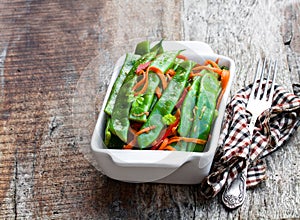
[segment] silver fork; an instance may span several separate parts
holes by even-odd
[[[248,101],[246,110],[250,112],[252,115],[251,120],[249,124],[250,138],[252,137],[256,121],[259,115],[271,107],[272,103],[272,99],[274,94],[274,84],[277,72],[277,62],[275,61],[273,62],[273,66],[271,61],[269,61],[269,64],[268,73],[264,90],[263,97],[261,97],[262,93],[262,87],[264,72],[266,68],[266,64],[267,62],[265,59],[264,61],[260,71],[261,60],[258,62],[257,69],[253,85],[250,96]],[[273,70],[273,73],[274,71],[270,92],[268,97],[267,95],[268,91],[270,82],[270,76]],[[255,95],[255,87],[256,89],[258,79],[260,80],[258,90],[256,96]],[[259,75],[259,71],[261,72]]]
[[[246,110],[251,113],[251,120],[248,126],[250,134],[250,140],[252,140],[253,133],[257,119],[264,111],[270,108],[272,104],[272,100],[274,92],[274,84],[277,72],[277,63],[275,60],[274,62],[265,60],[261,66],[261,61],[258,62],[254,82],[252,88],[247,105]],[[226,186],[222,196],[222,201],[228,208],[233,209],[243,204],[246,194],[246,185],[247,171],[247,167],[246,167],[229,186]],[[262,86],[264,79],[264,73],[266,70],[266,65],[268,62],[269,66],[264,91],[263,91]],[[272,82],[270,88],[270,79],[273,71],[273,75]],[[258,79],[259,81],[258,89],[255,95],[255,93],[258,83]],[[269,95],[267,94],[270,89]]]

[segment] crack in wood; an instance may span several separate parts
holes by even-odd
[[[14,219],[16,220],[18,217],[18,208],[17,204],[18,204],[17,198],[18,194],[18,186],[17,188],[18,178],[19,173],[18,170],[18,149],[17,147],[14,153],[15,158],[14,171],[15,169],[14,176],[14,193],[13,197],[14,207]]]

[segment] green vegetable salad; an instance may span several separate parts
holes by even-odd
[[[136,45],[135,53],[127,53],[124,63],[114,84],[107,103],[105,107],[105,112],[107,117],[104,141],[108,148],[121,149],[137,149],[183,151],[192,151],[199,152],[203,151],[209,135],[213,121],[216,117],[218,104],[220,100],[228,82],[230,73],[226,67],[220,67],[217,61],[208,60],[202,64],[197,63],[180,54],[183,51],[165,51],[162,45],[162,41],[151,48],[149,41],[144,41]]]

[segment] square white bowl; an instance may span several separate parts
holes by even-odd
[[[118,180],[128,182],[152,182],[174,184],[199,184],[209,173],[217,146],[224,114],[231,87],[235,74],[235,64],[233,60],[227,57],[220,55],[214,53],[210,46],[202,42],[194,41],[163,41],[163,47],[165,51],[174,50],[185,50],[181,53],[190,59],[202,64],[208,59],[215,60],[219,58],[219,64],[229,67],[230,73],[230,78],[227,86],[222,98],[218,111],[219,113],[217,118],[214,122],[210,133],[210,137],[206,146],[204,152],[186,152],[147,150],[127,150],[107,149],[103,142],[105,126],[107,117],[104,111],[105,106],[114,83],[125,58],[125,55],[119,58],[115,66],[111,80],[94,130],[91,142],[92,152],[96,161],[101,168],[103,173],[109,177]]]

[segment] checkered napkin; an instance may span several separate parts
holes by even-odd
[[[248,187],[254,186],[266,179],[266,166],[262,158],[273,152],[285,144],[297,129],[300,124],[300,85],[293,85],[295,94],[289,92],[281,86],[276,85],[271,109],[267,110],[258,117],[251,141],[249,137],[250,133],[247,126],[251,118],[251,114],[246,109],[247,102],[253,85],[251,85],[239,91],[228,104],[226,109],[222,132],[219,141],[219,146],[216,153],[210,175],[204,179],[201,185],[201,190],[205,197],[209,198],[215,196],[226,184],[230,185],[240,172],[247,168],[247,179],[246,183]]]

